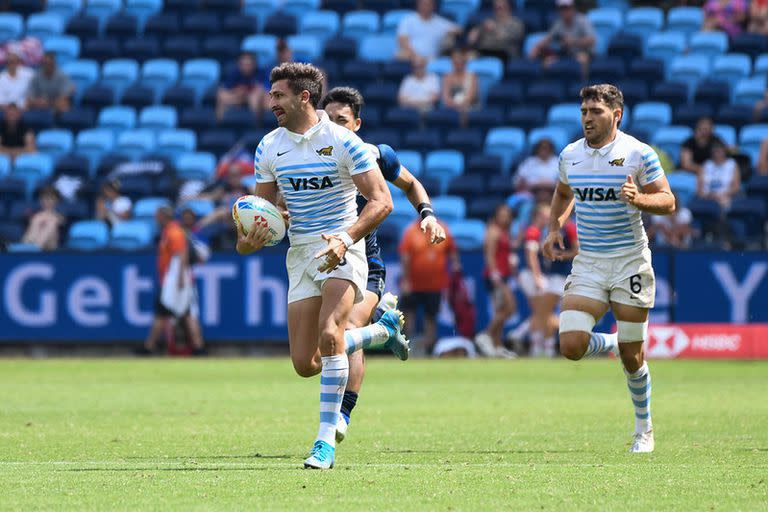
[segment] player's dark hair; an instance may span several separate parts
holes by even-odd
[[[320,108],[324,108],[331,103],[340,103],[349,106],[352,111],[355,118],[356,119],[360,118],[360,113],[364,104],[364,100],[362,94],[356,89],[352,87],[335,87],[329,91],[327,95],[320,101]]]
[[[612,110],[618,108],[622,110],[622,115],[619,121],[619,125],[623,119],[624,101],[623,94],[619,88],[610,84],[597,84],[584,87],[580,90],[580,96],[583,101],[593,100],[604,103],[609,106]]]
[[[287,62],[273,68],[270,73],[270,83],[273,84],[278,81],[283,80],[287,80],[288,85],[292,92],[298,95],[305,90],[309,92],[310,96],[310,102],[313,107],[317,107],[322,94],[322,87],[324,76],[320,69],[310,64],[293,62]]]

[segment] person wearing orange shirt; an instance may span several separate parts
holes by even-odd
[[[442,292],[447,288],[449,280],[449,260],[453,270],[458,270],[461,266],[455,242],[447,228],[445,241],[441,244],[433,245],[421,230],[419,225],[420,219],[407,228],[400,243],[398,250],[401,260],[401,276],[400,280],[401,304],[406,320],[406,329],[413,337],[416,309],[423,307],[424,323],[423,335],[426,352],[430,353],[437,339],[437,315],[441,301]]]
[[[168,206],[162,206],[156,211],[155,218],[161,230],[157,261],[158,279],[158,291],[155,303],[155,314],[150,332],[142,347],[136,351],[141,355],[149,355],[154,352],[159,338],[171,318],[175,318],[182,322],[193,346],[193,355],[206,355],[200,325],[196,315],[192,311],[196,298],[189,260],[189,248],[185,231],[179,223],[173,218],[173,210]],[[165,286],[177,286],[179,300],[186,303],[180,308],[175,308],[163,299]],[[191,299],[184,299],[184,287],[191,287]],[[176,275],[167,275],[171,272]]]

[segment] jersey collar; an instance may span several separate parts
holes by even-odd
[[[286,129],[285,132],[292,141],[299,143],[305,140],[309,140],[318,132],[330,123],[330,119],[324,110],[317,110],[316,112],[320,121],[303,134],[299,134]]]
[[[585,152],[590,156],[594,156],[599,152],[600,156],[605,156],[613,147],[619,140],[623,136],[623,132],[620,130],[618,130],[616,136],[613,141],[606,145],[600,148],[593,148],[589,146],[585,138],[583,143]]]

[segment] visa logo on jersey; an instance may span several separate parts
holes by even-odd
[[[614,188],[598,187],[586,187],[582,188],[574,187],[575,192],[581,201],[614,201],[618,199],[617,194]]]
[[[333,187],[333,183],[330,178],[331,177],[326,176],[321,179],[317,177],[307,178],[288,178],[291,185],[295,191],[304,190],[315,190]]]

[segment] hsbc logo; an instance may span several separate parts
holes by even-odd
[[[689,338],[681,328],[672,326],[649,326],[648,356],[652,358],[675,358],[685,350],[690,344]]]

